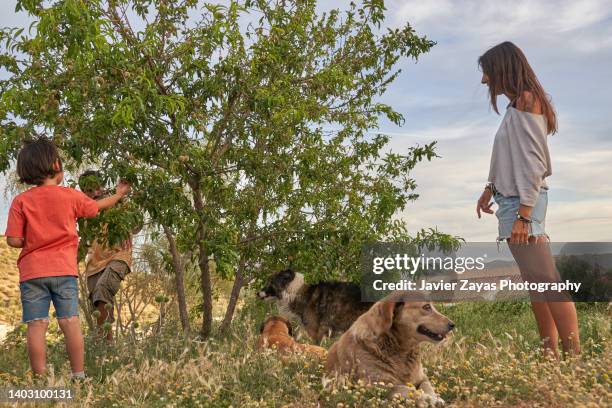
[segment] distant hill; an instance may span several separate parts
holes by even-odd
[[[568,243],[564,245],[559,254],[562,256],[574,256],[591,264],[597,264],[602,267],[607,268],[612,268],[612,243],[607,242],[589,243],[578,243]]]
[[[612,253],[606,254],[592,254],[574,255],[570,255],[585,261],[592,265],[596,264],[602,267],[607,269],[612,268]]]
[[[573,255],[596,254],[600,255],[605,254],[612,254],[612,243],[608,242],[571,242],[564,245],[559,252],[560,255]]]
[[[19,250],[8,247],[6,243],[5,237],[0,235],[0,323],[8,323],[13,324],[18,322],[21,314],[20,309],[20,299],[18,271],[16,263],[19,254]]]

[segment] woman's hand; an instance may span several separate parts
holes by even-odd
[[[476,210],[477,212],[478,218],[481,218],[481,211],[489,214],[493,214],[491,207],[494,203],[491,201],[492,193],[490,188],[486,188],[481,195],[477,202],[477,206]]]
[[[521,220],[517,218],[514,223],[511,234],[510,243],[517,244],[527,244],[529,241],[529,237],[530,223]],[[518,214],[522,217],[528,220],[531,220],[531,215],[533,208],[525,205],[521,204],[519,208]]]
[[[529,223],[516,219],[513,225],[511,234],[510,243],[515,244],[527,244],[529,241]]]

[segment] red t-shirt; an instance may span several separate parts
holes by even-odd
[[[9,213],[6,233],[6,237],[24,238],[24,244],[17,262],[20,274],[20,282],[42,277],[57,276],[78,276],[77,258],[78,238],[76,223],[77,218],[97,216],[98,208],[96,201],[90,198],[83,193],[71,188],[53,185],[34,187],[16,196],[12,203]]]

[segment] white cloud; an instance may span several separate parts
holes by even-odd
[[[470,138],[479,135],[485,135],[491,130],[490,126],[485,125],[485,119],[462,123],[458,123],[451,125],[445,126],[429,127],[422,129],[404,132],[383,132],[394,137],[394,144],[403,140],[420,140],[426,142],[434,140],[452,140]]]
[[[612,207],[607,200],[596,199],[594,200],[582,200],[578,202],[560,202],[551,200],[547,216],[547,231],[553,241],[563,242],[568,241],[581,241],[585,242],[594,241],[612,241]]]
[[[399,216],[406,220],[409,227],[413,232],[422,228],[436,227],[443,232],[463,237],[469,242],[490,242],[495,240],[497,236],[497,220],[494,215],[484,214],[481,220],[477,218],[475,210],[476,201],[480,190],[473,190],[470,195],[474,198],[472,202],[457,202],[457,191],[451,188],[445,193],[434,198],[432,194],[424,193],[422,199],[409,207]],[[571,242],[612,241],[612,206],[604,205],[605,201],[598,200],[574,202],[559,202],[554,200],[554,193],[550,194],[547,216],[546,229],[553,242]]]
[[[406,220],[411,230],[434,226],[444,232],[464,237],[469,241],[489,241],[497,236],[497,224],[495,216],[484,215],[479,221],[475,214],[475,204],[487,180],[491,146],[495,129],[489,125],[476,122],[435,129],[428,129],[395,135],[391,144],[393,151],[404,151],[410,145],[438,140],[438,152],[442,158],[419,164],[412,173],[418,184],[419,199],[408,207],[401,217]],[[604,176],[612,173],[612,147],[590,145],[582,151],[561,145],[559,149],[553,149],[553,175],[547,180],[550,187],[550,202],[547,225],[548,232],[555,241],[567,241],[612,240],[612,184]]]
[[[452,1],[446,0],[432,0],[428,1],[412,0],[396,0],[389,3],[396,24],[408,21],[418,28],[424,28],[425,32],[451,34],[458,37],[468,37],[472,36],[493,38],[516,37],[536,37],[548,34],[563,34],[582,29],[606,20],[612,13],[607,0],[550,0],[542,1],[524,0],[505,2],[494,0],[481,1],[477,0]]]
[[[448,0],[431,0],[429,1],[390,1],[391,7],[397,6],[398,10],[395,14],[395,18],[400,21],[405,21],[407,16],[411,24],[420,24],[431,20],[444,19],[451,17],[454,13],[455,8],[452,1]]]
[[[547,19],[554,23],[548,23],[557,28],[557,32],[566,32],[586,27],[604,20],[611,15],[610,5],[609,1],[593,0],[582,0],[580,1],[568,1],[562,2],[561,7],[557,7],[559,2],[558,1],[552,2],[547,10],[548,14],[540,17],[541,21]],[[556,16],[556,19],[551,19],[550,16]]]

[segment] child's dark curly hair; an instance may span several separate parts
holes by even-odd
[[[17,173],[19,178],[19,182],[32,185],[41,185],[48,178],[53,177],[58,173],[62,171],[62,163],[57,149],[53,142],[43,137],[37,139],[25,142],[24,146],[20,151],[17,158]],[[59,168],[55,167],[56,162],[59,164]]]
[[[86,193],[94,191],[102,187],[103,186],[102,175],[98,171],[92,170],[87,170],[82,173],[79,177],[78,183],[81,190]]]

